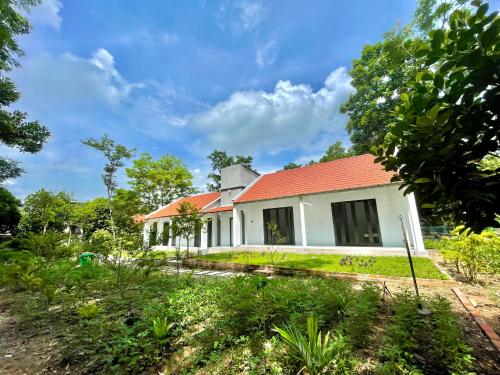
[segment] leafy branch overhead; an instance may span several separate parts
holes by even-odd
[[[385,146],[372,149],[386,170],[397,172],[397,179],[401,180],[406,193],[415,192],[424,203],[424,207],[432,208],[438,213],[451,215],[458,221],[478,232],[489,226],[499,227],[494,215],[500,211],[500,169],[484,168],[483,158],[497,155],[500,144],[500,37],[500,19],[497,12],[488,14],[488,5],[475,1],[475,11],[458,9],[450,16],[448,29],[431,30],[429,43],[419,42],[416,55],[423,60],[424,67],[409,84],[408,90],[400,96],[401,104],[396,107],[389,134],[385,137]]]
[[[40,151],[50,135],[49,130],[37,121],[29,121],[27,114],[18,110],[10,111],[9,107],[19,100],[20,95],[13,81],[5,76],[7,72],[20,65],[16,58],[22,56],[23,52],[18,43],[17,38],[29,32],[31,27],[27,19],[18,12],[20,8],[27,10],[32,6],[37,5],[40,1],[32,0],[5,0],[0,6],[0,12],[2,20],[0,24],[0,138],[0,144],[15,148],[22,152],[31,153],[36,153]],[[19,177],[23,171],[18,162],[0,156],[0,182],[6,179]]]

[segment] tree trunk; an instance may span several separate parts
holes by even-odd
[[[110,222],[113,239],[114,242],[116,240],[116,236],[114,223],[112,205],[112,193],[108,186],[107,188],[108,202],[109,206]]]

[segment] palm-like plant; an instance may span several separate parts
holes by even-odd
[[[314,317],[309,317],[307,321],[307,337],[302,334],[295,324],[286,325],[282,328],[275,327],[275,329],[286,343],[291,347],[294,355],[302,362],[303,366],[298,373],[306,372],[312,375],[320,374],[322,370],[332,362],[340,357],[346,347],[346,339],[343,335],[331,336],[331,332],[327,332],[323,337],[321,331],[318,331],[318,320]]]

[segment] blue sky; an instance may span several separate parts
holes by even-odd
[[[26,54],[21,60],[22,68],[11,73],[23,96],[16,106],[29,114],[30,119],[39,120],[51,130],[52,136],[41,153],[34,155],[24,155],[2,147],[2,153],[21,161],[27,173],[17,180],[8,182],[8,188],[20,198],[42,187],[73,192],[77,200],[84,200],[105,194],[99,177],[104,159],[80,143],[82,139],[108,134],[117,141],[140,152],[148,152],[157,157],[170,153],[182,159],[194,174],[196,185],[204,189],[209,166],[206,156],[215,148],[225,150],[232,154],[252,154],[258,171],[265,172],[280,168],[291,160],[299,162],[319,157],[328,145],[338,140],[346,142],[345,119],[337,109],[352,91],[347,73],[353,59],[358,57],[364,44],[376,42],[397,23],[406,23],[411,19],[415,4],[414,0],[298,1],[259,1],[255,0],[203,1],[46,0],[29,15],[34,27],[31,33],[20,40]],[[123,172],[120,176],[121,186],[127,187]]]

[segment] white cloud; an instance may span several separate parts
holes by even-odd
[[[35,7],[31,10],[29,18],[36,25],[42,25],[51,27],[57,30],[60,30],[62,19],[59,13],[63,6],[61,0],[43,0],[41,4]]]
[[[257,48],[256,55],[256,61],[257,65],[261,68],[265,66],[274,64],[277,57],[278,51],[278,47],[276,41],[271,41]]]
[[[258,91],[235,92],[228,99],[217,104],[205,111],[198,113],[187,118],[186,125],[198,132],[200,137],[199,144],[203,144],[208,149],[216,148],[239,154],[254,154],[262,153],[275,154],[288,149],[308,150],[325,138],[335,139],[345,135],[344,126],[347,118],[339,113],[339,107],[353,90],[346,68],[342,67],[332,72],[326,79],[323,87],[315,91],[308,84],[294,84],[289,81],[279,81],[272,92]]]
[[[24,97],[33,99],[34,105],[45,106],[50,103],[55,106],[66,103],[72,103],[76,104],[94,102],[101,102],[116,104],[128,96],[133,89],[143,87],[143,83],[130,83],[125,80],[116,69],[113,56],[106,50],[101,48],[95,51],[90,58],[84,58],[68,53],[57,55],[44,53],[31,57],[24,62],[22,70],[14,71],[12,75],[20,87]],[[43,97],[42,102],[38,99]]]
[[[219,25],[223,30],[227,22],[232,30],[235,34],[240,34],[244,32],[250,32],[254,30],[267,18],[268,12],[262,1],[248,0],[233,0],[229,1],[224,1],[220,6],[219,11],[216,15],[219,21]]]

